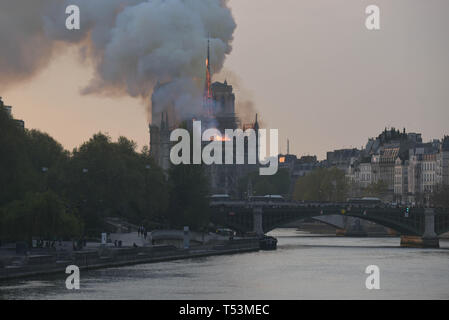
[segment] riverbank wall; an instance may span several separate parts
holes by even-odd
[[[17,258],[10,264],[0,265],[0,281],[18,278],[31,277],[45,275],[58,274],[65,275],[66,266],[73,265],[78,266],[80,270],[88,270],[129,265],[184,259],[221,255],[234,254],[261,250],[259,240],[255,238],[250,239],[240,239],[221,242],[193,247],[189,249],[179,249],[173,246],[161,245],[136,248],[132,247],[114,248],[102,247],[94,250],[76,251],[68,255],[64,256],[60,254],[30,254],[21,258],[19,264]]]

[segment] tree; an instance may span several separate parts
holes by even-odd
[[[165,219],[165,215],[168,209],[169,201],[169,187],[164,172],[154,161],[150,156],[148,149],[144,148],[139,156],[140,156],[141,165],[145,167],[144,181],[145,179],[145,186],[143,194],[144,204],[145,207],[143,220],[145,225],[149,225],[153,222],[161,223]]]
[[[361,184],[362,183],[358,182],[351,180],[352,181],[348,181],[348,197],[353,198],[359,198],[363,196],[364,189]]]
[[[208,184],[208,180],[202,165],[190,165],[180,164],[182,165],[172,166],[169,171],[170,201],[168,216],[170,225],[179,227],[188,226],[192,229],[200,230],[208,225],[209,221],[209,217]]]
[[[435,188],[432,194],[430,199],[432,204],[433,205],[437,207],[449,208],[449,185],[440,185],[442,184],[435,186]]]
[[[320,168],[316,169],[307,175],[299,178],[296,183],[293,197],[295,200],[318,201],[346,201],[349,189],[349,184],[345,176],[345,172],[337,168],[333,167],[331,168]]]
[[[41,132],[37,130],[30,130],[26,132],[26,148],[28,156],[32,164],[34,171],[37,175],[39,180],[38,191],[43,192],[47,190],[52,190],[60,195],[63,195],[64,187],[65,185],[67,168],[70,155],[69,152],[64,149],[62,145],[46,133]]]
[[[156,219],[166,210],[168,203],[168,191],[163,172],[153,161],[147,153],[136,153],[136,143],[124,137],[120,137],[117,142],[112,142],[110,137],[99,132],[78,149],[74,150],[72,159],[70,161],[70,191],[68,195],[74,205],[78,207],[86,224],[86,229],[91,233],[98,233],[102,227],[102,222],[105,217],[113,216],[124,218],[136,224],[140,224]]]
[[[33,165],[27,152],[27,137],[25,131],[17,125],[14,121],[8,114],[3,107],[0,107],[0,197],[0,206],[4,205],[14,200],[21,199],[28,190],[37,190],[39,185],[38,173],[33,169]]]
[[[372,183],[367,186],[364,190],[363,192],[364,196],[369,197],[376,197],[380,198],[384,197],[387,193],[388,191],[388,187],[387,183],[382,180],[377,181],[379,182]]]
[[[10,202],[10,201],[22,199],[27,192],[42,192],[48,189],[58,190],[58,194],[62,189],[64,166],[68,162],[69,154],[61,145],[48,135],[37,130],[27,130],[19,127],[13,119],[4,111],[2,106],[0,113],[0,160],[0,206]]]
[[[289,193],[290,185],[291,181],[288,169],[280,169],[276,174],[269,176],[264,176],[260,175],[258,171],[255,171],[250,173],[239,181],[239,192],[242,196],[246,194],[249,181],[251,181],[253,188],[253,195],[263,196],[270,194],[285,195]]]
[[[62,205],[72,212],[79,212],[79,216],[88,234],[95,235],[104,230],[104,217],[117,216],[138,224],[148,224],[152,221],[160,221],[168,206],[168,188],[165,175],[149,156],[147,147],[140,153],[136,152],[136,143],[124,137],[120,137],[117,142],[113,142],[107,135],[99,133],[76,149],[71,154],[49,135],[39,131],[20,128],[4,109],[0,106],[0,203],[2,227],[11,226],[3,231],[15,237],[48,234],[57,234],[50,223],[47,227],[31,219],[37,216],[44,221],[40,215],[45,207],[47,199],[55,198],[56,207],[47,206],[54,211],[54,217],[69,220],[73,218],[58,209],[58,205]],[[60,224],[61,228],[78,224],[70,222]],[[19,231],[16,226],[29,227],[29,231]]]
[[[76,237],[82,235],[82,223],[74,213],[67,210],[63,202],[56,193],[50,191],[42,193],[28,193],[23,200],[17,200],[2,208],[0,212],[1,232],[2,237],[9,240],[27,240],[30,244],[32,237],[39,237],[47,239],[55,239]]]
[[[176,227],[188,226],[192,229],[200,230],[207,227],[209,223],[209,201],[208,197],[209,191],[209,182],[204,169],[203,165],[189,164],[181,164],[179,165],[172,165],[169,170],[169,196],[170,202],[167,214],[167,218],[170,225]],[[180,127],[186,129],[188,124],[182,123]],[[190,163],[193,163],[193,153],[191,156]],[[190,133],[190,140],[193,136],[192,131]],[[189,143],[193,144],[192,139]]]

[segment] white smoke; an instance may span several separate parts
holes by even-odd
[[[207,39],[210,37],[212,71],[218,72],[222,68],[226,55],[231,52],[231,44],[236,25],[226,0],[26,0],[1,0],[0,8],[0,89],[4,86],[29,78],[47,65],[57,48],[70,44],[79,46],[81,56],[95,66],[95,76],[82,91],[85,94],[99,93],[104,94],[124,94],[136,97],[148,98],[157,82],[172,83],[165,90],[173,89],[172,95],[178,97],[176,108],[189,108],[183,104],[195,102],[204,76]],[[81,29],[75,31],[65,29],[65,7],[73,4],[79,6],[81,14]],[[198,87],[195,94],[192,86],[194,83]],[[184,90],[180,83],[189,83]]]

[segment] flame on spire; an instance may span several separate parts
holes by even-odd
[[[207,52],[206,65],[206,77],[204,90],[203,99],[203,106],[205,110],[208,115],[211,115],[212,111],[212,104],[213,104],[212,100],[211,81],[210,60],[210,39],[208,38]]]

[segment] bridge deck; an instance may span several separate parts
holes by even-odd
[[[279,226],[292,221],[326,215],[342,215],[354,217],[374,222],[397,231],[402,234],[413,235],[422,235],[425,230],[425,224],[426,208],[412,208],[400,207],[383,204],[375,204],[371,205],[359,204],[355,204],[347,202],[301,202],[287,201],[283,202],[269,201],[242,201],[226,200],[224,201],[213,201],[209,204],[212,210],[212,218],[214,222],[219,223],[243,232],[253,231],[257,228],[256,224],[261,224],[262,232],[267,232]],[[449,231],[449,210],[435,207],[432,211],[434,216],[435,222],[434,230],[436,234],[441,234]],[[256,218],[259,214],[261,218]]]

